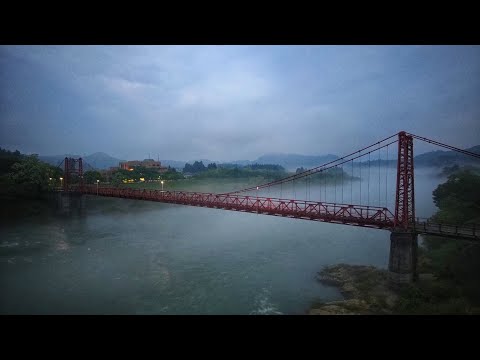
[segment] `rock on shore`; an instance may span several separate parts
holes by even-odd
[[[342,314],[347,315],[360,314],[392,314],[392,310],[398,298],[398,292],[407,280],[403,278],[393,275],[386,270],[378,269],[372,266],[363,266],[355,265],[340,264],[326,267],[322,271],[318,273],[317,280],[326,285],[339,287],[342,294],[346,300],[316,304],[311,307],[308,313],[312,315],[338,315]]]

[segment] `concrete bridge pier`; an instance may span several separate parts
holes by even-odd
[[[391,243],[390,247],[389,266],[389,271],[396,275],[399,279],[415,281],[418,279],[417,266],[418,234],[411,232],[392,231],[390,237]]]

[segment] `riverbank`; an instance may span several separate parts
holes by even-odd
[[[338,287],[345,300],[323,303],[319,303],[313,304],[308,313],[311,315],[338,315],[342,314],[346,315],[361,314],[392,314],[403,285],[399,278],[394,278],[388,271],[376,268],[372,266],[363,266],[343,264],[340,264],[326,267],[318,273],[317,279],[321,284]]]
[[[326,267],[318,273],[317,279],[321,284],[338,287],[345,300],[329,302],[315,302],[306,313],[310,315],[399,315],[406,314],[429,315],[468,314],[480,314],[480,309],[469,302],[462,291],[451,280],[447,280],[429,273],[420,273],[418,281],[414,283],[410,282],[407,275],[403,276],[390,273],[386,270],[376,268],[372,266],[361,266],[341,264]]]

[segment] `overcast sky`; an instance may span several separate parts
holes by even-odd
[[[266,153],[294,153],[316,155],[331,153],[341,155],[403,130],[461,147],[469,147],[480,143],[480,46],[0,46],[0,146],[25,152],[49,155],[70,153],[83,155],[101,151],[122,159],[142,159],[148,156],[161,159],[186,160],[205,158],[216,160],[254,159]],[[418,144],[417,153],[437,149]]]

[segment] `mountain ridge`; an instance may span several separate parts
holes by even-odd
[[[219,161],[207,159],[201,159],[185,161],[177,160],[160,160],[163,166],[170,166],[182,170],[186,163],[192,164],[196,161],[202,161],[206,167],[209,163],[224,164],[234,164],[242,166],[257,164],[265,164],[280,165],[289,170],[294,170],[300,167],[308,168],[315,167],[328,162],[338,159],[340,157],[334,154],[318,155],[305,155],[293,153],[276,153],[272,152],[260,156],[255,160],[245,160]],[[478,161],[468,156],[451,151],[445,150],[436,150],[424,153],[415,156],[414,161],[416,166],[434,166],[439,167],[451,165],[457,162],[465,163]],[[96,152],[89,155],[81,156],[87,164],[95,168],[104,169],[111,167],[117,167],[121,161],[126,161],[111,156],[104,152]],[[79,155],[66,154],[62,155],[39,155],[39,159],[53,165],[59,165],[65,157],[80,157]],[[464,150],[475,153],[480,154],[480,144]],[[391,163],[397,160],[390,160]]]

